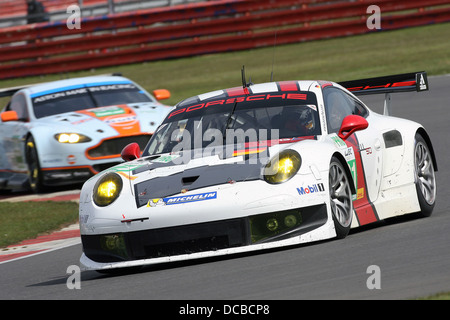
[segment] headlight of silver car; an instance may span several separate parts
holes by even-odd
[[[122,178],[117,174],[113,172],[109,172],[101,177],[96,183],[94,187],[93,194],[93,199],[95,204],[102,207],[107,206],[114,202],[119,196],[123,186]]]
[[[287,181],[293,177],[297,173],[300,168],[301,164],[301,158],[297,151],[291,150],[284,150],[278,154],[278,155],[271,159],[264,169],[264,180],[271,184],[279,184]]]
[[[84,135],[76,133],[60,133],[55,135],[55,138],[58,142],[63,143],[70,143],[68,144],[79,143],[88,142],[92,140],[88,137]]]

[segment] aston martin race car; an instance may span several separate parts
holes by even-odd
[[[107,168],[123,161],[120,156],[122,148],[133,141],[144,148],[151,136],[170,109],[157,101],[171,96],[169,91],[163,89],[155,90],[154,97],[137,84],[124,77],[113,75],[109,76],[95,76],[71,79],[0,90],[0,96],[13,96],[1,113],[0,132],[0,189],[19,189],[30,188],[36,192],[42,192],[49,186],[72,185],[81,184],[90,177]]]
[[[239,87],[202,94],[182,101],[168,114],[143,151],[133,142],[122,150],[124,163],[106,170],[87,181],[83,186],[80,197],[79,218],[83,252],[80,260],[85,269],[108,271],[112,269],[239,253],[311,242],[325,239],[346,237],[351,229],[391,217],[412,213],[423,216],[431,215],[436,199],[436,160],[430,138],[424,127],[415,122],[389,116],[390,104],[387,98],[385,116],[372,111],[355,95],[382,93],[389,95],[396,92],[429,90],[425,72],[366,79],[337,84],[329,81],[290,81],[250,84],[245,83]]]

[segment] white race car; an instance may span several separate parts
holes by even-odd
[[[146,145],[152,134],[171,109],[156,101],[170,97],[170,92],[164,89],[154,90],[154,97],[137,84],[124,77],[111,75],[112,76],[95,76],[71,79],[0,90],[0,96],[13,96],[1,114],[0,131],[0,189],[15,189],[31,187],[35,192],[41,192],[48,186],[71,185],[85,182],[88,178],[105,169],[123,161],[120,156],[123,147],[133,141],[138,143],[142,148]]]
[[[104,171],[85,183],[80,196],[79,218],[83,252],[80,260],[85,269],[106,270],[245,252],[347,236],[350,229],[390,217],[411,213],[427,216],[431,214],[436,200],[435,172],[437,165],[429,135],[421,125],[411,121],[374,113],[351,92],[363,94],[429,90],[425,72],[361,80],[340,84],[324,81],[290,81],[259,84],[245,84],[241,87],[207,93],[182,101],[171,111],[152,137],[142,154],[137,144],[129,144],[121,154],[127,162]],[[387,98],[386,114],[390,109]]]

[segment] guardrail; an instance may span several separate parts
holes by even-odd
[[[69,29],[64,21],[0,29],[0,79],[66,72],[132,63],[190,56],[211,53],[248,49],[274,45],[275,31],[277,44],[285,44],[326,38],[360,34],[371,32],[366,23],[368,17],[367,8],[371,5],[377,5],[381,10],[381,30],[389,30],[450,21],[450,6],[447,0],[362,0],[351,2],[347,1],[311,0],[216,0],[206,2],[136,11],[132,13],[125,13],[81,19],[79,29]]]
[[[209,0],[39,0],[45,9],[51,21],[63,19],[66,14],[67,7],[74,4],[78,5],[82,10],[82,16],[88,16],[110,14],[118,12],[133,11],[137,9],[152,8],[204,1]],[[26,0],[0,0],[0,26],[9,26],[23,24],[23,21],[27,19],[27,5]]]

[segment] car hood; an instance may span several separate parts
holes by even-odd
[[[181,152],[174,154],[167,154],[145,157],[110,168],[108,171],[115,171],[130,181],[132,191],[135,195],[137,208],[147,205],[150,200],[159,199],[199,189],[217,185],[232,184],[238,182],[258,180],[263,179],[264,167],[268,162],[271,156],[283,149],[288,148],[291,144],[279,145],[268,148],[266,153],[260,152],[257,157],[249,157],[245,155],[236,155],[229,157],[218,155],[202,157],[194,157],[195,150],[188,155]]]
[[[97,135],[106,136],[129,135],[137,134],[141,132],[146,132],[153,133],[162,120],[170,109],[161,105],[153,103],[139,103],[137,104],[126,104],[88,109],[60,114],[43,118],[37,120],[38,123],[47,127],[51,127],[57,130],[66,132],[71,131],[88,135],[92,138]]]

